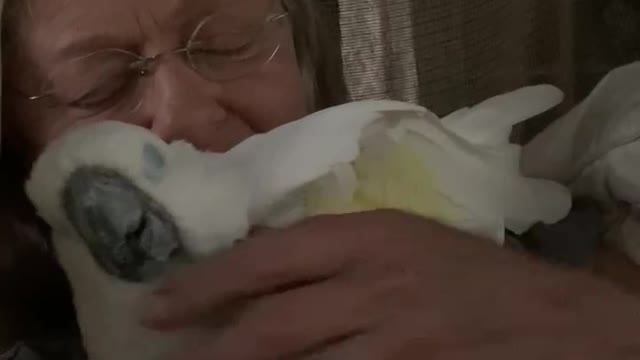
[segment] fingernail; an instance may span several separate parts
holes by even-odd
[[[179,283],[178,273],[174,273],[165,276],[165,277],[156,283],[153,287],[151,291],[151,296],[163,296],[168,294],[174,291],[176,287],[175,285]]]
[[[156,296],[150,296],[147,300],[143,305],[144,305],[142,312],[142,319],[143,323],[150,325],[154,325],[160,321],[167,318],[168,314],[168,305],[166,301]]]

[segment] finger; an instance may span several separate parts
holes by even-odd
[[[368,301],[365,293],[355,293],[350,282],[331,280],[276,295],[269,296],[257,301],[238,317],[235,323],[223,331],[221,336],[212,343],[196,349],[189,350],[174,359],[203,360],[207,359],[250,360],[284,358],[338,339],[348,338],[354,334],[364,333],[373,326],[380,313],[380,309],[374,302]]]
[[[388,349],[384,347],[389,341],[376,333],[370,333],[361,335],[348,339],[342,341],[298,359],[300,360],[377,360],[400,359],[389,356]],[[401,358],[404,360],[409,360],[409,358]],[[420,357],[421,360],[428,358]]]
[[[416,336],[412,339],[401,341],[401,340],[407,329],[398,328],[393,331],[377,331],[360,335],[351,339],[350,338],[302,358],[299,360],[394,360],[398,359],[407,360],[417,359],[422,360],[435,359],[438,353],[432,341],[425,337]]]
[[[145,325],[159,329],[174,329],[188,324],[215,308],[234,302],[290,287],[326,279],[340,272],[346,265],[353,250],[346,249],[348,242],[335,239],[336,233],[327,231],[331,223],[329,218],[316,221],[308,221],[285,230],[272,230],[264,233],[243,243],[223,254],[187,267],[168,277],[161,287],[151,295],[142,321]]]

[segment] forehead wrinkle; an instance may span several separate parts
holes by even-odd
[[[115,47],[119,45],[126,47],[143,46],[143,43],[161,32],[165,35],[172,34],[177,37],[188,36],[202,18],[216,12],[222,15],[240,15],[251,18],[273,9],[278,0],[167,0],[157,1],[163,6],[150,6],[149,1],[133,2],[129,0],[90,1],[84,0],[26,0],[30,5],[32,2],[33,24],[41,33],[36,50],[40,53],[45,49],[51,49],[54,53],[45,55],[45,57],[60,58],[60,47],[95,34],[100,36],[100,44],[96,43],[94,48],[101,45]]]
[[[143,34],[151,32],[155,32],[162,27],[167,28],[169,24],[175,24],[176,20],[180,18],[178,12],[169,12],[164,15],[165,18],[174,20],[170,23],[166,23],[169,20],[165,20],[164,26],[161,19],[163,16],[155,11],[152,8],[146,7],[135,12],[135,20],[140,30]]]
[[[193,0],[169,0],[161,7],[152,7],[146,6],[136,9],[135,14],[135,20],[142,38],[146,40],[153,38],[153,35],[160,34],[171,35],[171,40],[185,36],[184,32],[193,29],[187,29],[190,27],[195,14],[209,14],[211,9],[216,7],[222,0],[201,0],[197,2]]]
[[[189,13],[201,6],[194,6],[196,2],[195,0],[165,0],[166,4],[162,7],[145,7],[142,9],[138,9],[138,15],[146,14],[148,17],[147,25],[151,27],[160,28],[164,28],[177,27],[181,26],[180,22],[190,15]],[[199,4],[205,4],[204,7],[209,7],[209,4],[214,4],[220,1],[218,0],[200,0]]]
[[[46,3],[39,2],[38,5],[34,5],[34,0],[25,0],[25,6],[19,6],[19,17],[17,23],[21,25],[28,25],[32,27],[41,23],[52,23],[62,15],[63,11],[69,0],[59,0],[63,2],[57,6],[54,6],[53,2],[44,2]]]

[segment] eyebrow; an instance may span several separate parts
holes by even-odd
[[[131,38],[127,39],[114,37],[112,34],[97,33],[93,34],[89,34],[70,37],[69,35],[69,40],[62,41],[57,46],[56,54],[59,59],[72,58],[103,49],[116,48],[126,50],[134,50],[135,46],[135,41]]]

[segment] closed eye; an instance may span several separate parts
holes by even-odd
[[[198,57],[202,59],[225,60],[238,61],[249,59],[259,54],[254,43],[246,43],[239,46],[225,47],[217,46],[219,47],[199,48],[194,49],[190,52],[192,57]]]
[[[109,80],[97,85],[96,87],[85,92],[75,99],[69,101],[69,106],[81,109],[89,109],[101,111],[115,106],[121,101],[122,101],[132,94],[136,82],[135,77],[131,76],[120,75],[120,77]]]

